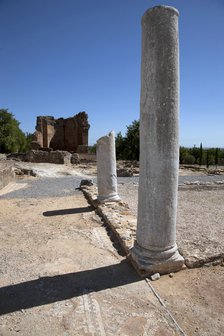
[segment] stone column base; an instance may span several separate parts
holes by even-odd
[[[148,276],[157,273],[164,274],[168,274],[172,272],[176,272],[182,269],[184,264],[184,259],[179,253],[176,246],[164,251],[151,251],[144,248],[140,247],[136,241],[135,242],[134,247],[130,250],[131,254],[130,255],[130,259],[133,265],[141,276]]]
[[[102,196],[98,196],[97,199],[99,202],[99,203],[112,202],[117,202],[121,200],[121,198],[116,194],[117,195]]]

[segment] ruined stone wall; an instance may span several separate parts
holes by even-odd
[[[88,122],[88,116],[85,112],[81,112],[76,115],[70,118],[65,119],[63,118],[55,119],[51,116],[41,116],[37,117],[36,131],[34,134],[34,140],[32,144],[32,148],[37,149],[38,147],[51,148],[54,150],[59,150],[72,151],[76,152],[80,148],[82,148],[82,151],[87,152],[88,146],[88,131],[90,126]]]

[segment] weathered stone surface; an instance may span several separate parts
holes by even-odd
[[[130,249],[133,245],[136,234],[136,217],[132,215],[132,213],[127,204],[121,201],[117,202],[107,202],[102,204],[98,202],[97,197],[97,188],[95,184],[90,186],[86,185],[80,185],[80,189],[81,188],[85,196],[92,206],[93,205],[96,209],[97,213],[101,216],[107,225],[111,228],[125,252],[128,256],[130,252]]]
[[[179,152],[178,130],[179,112],[179,63],[178,30],[178,11],[171,7],[157,6],[145,12],[142,21],[142,57],[141,80],[141,105],[140,128],[140,169],[138,215],[136,239],[131,255],[135,265],[140,271],[144,271],[150,274],[158,272],[162,274],[181,269],[184,261],[177,251],[176,238],[176,222]]]
[[[84,186],[92,186],[93,185],[93,181],[90,179],[83,179],[85,180],[81,180],[80,184],[80,188]]]
[[[88,153],[79,153],[79,155],[80,161],[91,162],[96,162],[96,154]]]
[[[78,153],[72,153],[71,158],[71,163],[74,164],[79,164],[80,162],[80,158]]]
[[[86,145],[78,145],[77,148],[77,152],[81,154],[83,153],[83,154],[88,152],[88,146]]]
[[[7,154],[7,160],[14,159],[12,160],[20,161],[24,161],[26,156],[26,153],[9,153],[11,154]]]
[[[120,177],[130,177],[135,175],[139,175],[139,162],[137,161],[128,161],[121,160],[117,161],[117,176]]]
[[[43,162],[49,162],[49,153],[44,151],[34,150],[32,150],[28,152],[27,151],[25,161],[32,162],[42,163]]]
[[[150,277],[152,281],[155,281],[160,279],[160,274],[158,273],[154,273],[156,274],[151,275],[151,277]]]
[[[120,168],[118,169],[117,170],[117,176],[120,177],[129,177],[133,176],[133,173],[131,169],[127,168]]]
[[[75,117],[65,119],[63,118],[55,119],[51,116],[38,116],[37,119],[36,130],[34,134],[32,145],[34,149],[38,149],[43,147],[47,148],[51,148],[54,150],[77,151],[79,147],[82,153],[88,151],[88,131],[90,126],[88,122],[88,116],[85,112],[81,112],[74,116]]]
[[[16,176],[23,176],[25,175],[32,176],[36,177],[37,175],[35,171],[32,170],[34,169],[27,168],[23,168],[15,167],[14,171],[15,171]]]
[[[116,164],[115,141],[115,137],[114,132],[110,132],[107,136],[101,137],[97,142],[97,174],[98,194],[98,198],[99,202],[119,201],[120,199],[117,192],[117,185]]]
[[[37,141],[32,141],[32,149],[36,150],[40,150],[42,148],[39,142]]]
[[[32,150],[28,152],[27,151],[25,161],[31,162],[42,163],[46,163],[65,164],[69,164],[71,161],[71,153],[64,151],[58,151],[60,150],[52,151]]]
[[[15,174],[13,168],[13,164],[9,162],[3,161],[3,159],[0,163],[0,189],[1,189],[11,182],[14,181],[15,177]]]

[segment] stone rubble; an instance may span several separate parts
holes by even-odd
[[[133,245],[136,234],[136,230],[137,220],[135,216],[131,212],[127,204],[121,201],[117,202],[109,202],[102,204],[98,203],[97,196],[98,194],[96,185],[89,186],[87,185],[83,185],[81,181],[80,188],[91,205],[93,205],[97,212],[104,221],[111,229],[115,235],[126,254],[129,255],[129,250]]]
[[[158,273],[154,273],[156,274],[151,275],[150,279],[153,281],[159,280],[160,278],[160,274]]]

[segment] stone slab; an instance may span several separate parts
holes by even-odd
[[[15,174],[13,168],[13,163],[5,161],[1,161],[0,164],[0,189],[4,188],[7,185],[11,182],[13,182],[15,178]]]

